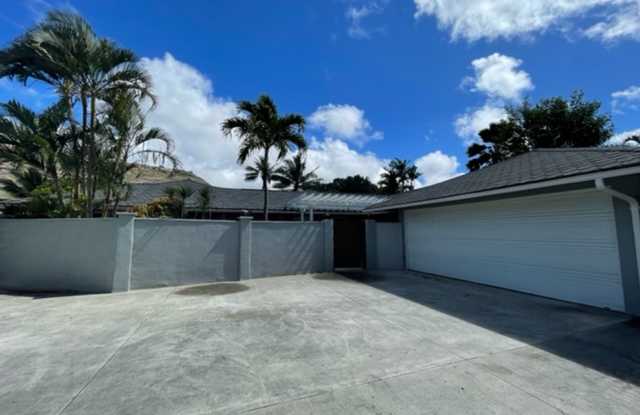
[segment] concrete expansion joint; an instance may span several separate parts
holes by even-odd
[[[129,341],[140,329],[145,322],[154,314],[156,309],[161,305],[165,303],[169,296],[175,292],[177,288],[169,290],[168,294],[157,304],[147,311],[136,326],[132,329],[124,340],[118,345],[114,351],[94,373],[84,385],[80,389],[77,393],[73,395],[69,401],[55,414],[57,415],[62,415],[73,402],[77,400],[77,399],[97,377],[100,372],[108,365]]]

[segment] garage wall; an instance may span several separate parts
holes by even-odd
[[[403,231],[401,223],[391,223],[377,222],[373,220],[366,220],[367,268],[373,270],[400,270],[404,269],[404,256]]]
[[[234,221],[172,220],[160,219],[137,219],[135,223],[134,242],[131,281],[131,288],[146,288],[192,284],[217,281],[238,280],[239,250],[239,238],[238,223]]]
[[[0,219],[0,288],[23,291],[64,291],[90,293],[101,293],[128,290],[133,232],[133,216],[125,215],[119,218],[97,219]]]
[[[612,200],[609,196],[590,190],[448,206],[405,211],[405,221],[407,265],[409,269],[468,280],[581,303],[624,310],[624,298],[621,284],[620,267]]]

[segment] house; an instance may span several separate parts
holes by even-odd
[[[394,210],[399,212],[402,220],[405,269],[450,277],[563,300],[640,314],[640,224],[638,206],[640,195],[640,148],[581,148],[576,149],[542,149],[521,155],[495,165],[431,186],[394,196],[365,210],[371,213]]]
[[[251,216],[260,221],[263,217],[264,192],[259,189],[245,189],[216,187],[188,178],[187,179],[161,182],[130,183],[127,197],[119,204],[119,210],[132,210],[137,206],[145,204],[166,196],[167,189],[185,187],[194,191],[185,201],[186,217],[193,218],[229,219],[234,220],[241,216]],[[381,195],[337,194],[316,192],[269,190],[268,195],[270,220],[318,220],[345,216],[382,217],[395,218],[393,214],[388,212],[365,213],[364,209],[374,204],[384,202],[389,197]],[[205,187],[209,187],[210,199],[208,207],[203,211],[198,193]]]
[[[269,220],[274,221],[317,221],[331,218],[334,222],[333,226],[335,250],[334,259],[337,268],[366,268],[365,220],[371,219],[381,222],[398,222],[397,211],[365,212],[366,207],[385,201],[389,196],[377,195],[341,194],[298,191],[284,191],[270,190],[268,194],[269,206]],[[256,220],[263,220],[264,191],[257,189],[239,189],[218,187],[188,178],[183,180],[151,183],[130,183],[127,198],[120,203],[119,210],[135,211],[136,206],[147,204],[164,196],[168,188],[186,187],[194,191],[185,202],[185,218],[198,218],[222,220],[235,220],[242,216],[251,216]],[[199,198],[199,191],[207,186],[210,190],[210,204],[203,212]]]

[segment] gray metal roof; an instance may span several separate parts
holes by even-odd
[[[302,209],[311,209],[331,211],[362,211],[372,205],[385,201],[389,197],[377,195],[349,194],[310,192],[305,192],[298,197],[292,200],[287,204],[288,208],[299,210]]]
[[[628,167],[640,166],[640,147],[605,147],[603,148],[539,149],[515,157],[505,161],[437,184],[412,191],[395,195],[386,201],[370,206],[367,210],[391,209],[395,207],[422,202],[432,202],[440,199],[534,183]]]
[[[160,183],[131,183],[128,196],[120,205],[125,208],[150,202],[166,195],[165,191],[169,188],[183,186],[193,189],[194,193],[187,199],[186,204],[187,208],[199,208],[199,197],[198,192],[204,187],[210,186],[211,194],[210,210],[249,211],[261,211],[263,207],[263,191],[259,189],[236,189],[215,187],[191,180],[182,180]],[[310,192],[278,191],[270,190],[269,195],[269,206],[271,211],[281,211],[307,209],[312,209],[330,211],[343,211],[360,212],[370,205],[384,201],[386,197],[380,196]]]

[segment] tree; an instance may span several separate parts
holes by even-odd
[[[166,188],[164,192],[167,197],[172,201],[175,208],[175,215],[180,218],[184,218],[186,205],[187,200],[194,194],[194,189],[188,186],[180,185],[182,186],[172,187]]]
[[[93,216],[94,202],[100,181],[98,159],[101,149],[98,142],[99,118],[98,104],[114,93],[126,91],[140,99],[154,99],[150,91],[150,77],[137,63],[137,58],[133,52],[119,47],[109,40],[97,36],[87,21],[75,13],[51,10],[44,20],[13,41],[8,47],[0,51],[0,77],[14,78],[24,83],[31,79],[42,81],[52,86],[66,104],[68,128],[72,137],[73,184],[72,199],[75,204],[83,204],[85,217]],[[80,114],[80,122],[75,119],[75,112]]]
[[[62,127],[66,119],[66,102],[61,101],[51,106],[38,115],[16,101],[10,101],[0,105],[0,161],[8,162],[12,167],[14,176],[18,179],[13,183],[8,179],[2,183],[6,190],[20,197],[27,198],[31,196],[31,192],[42,186],[51,184],[55,197],[55,207],[60,211],[64,210],[64,195],[61,175],[65,149],[70,139]],[[37,186],[32,186],[37,182]]]
[[[378,189],[376,185],[371,182],[367,177],[356,175],[354,176],[348,176],[344,178],[335,178],[331,183],[314,182],[304,187],[304,190],[323,192],[343,193],[366,194],[373,194],[378,193]]]
[[[417,166],[411,165],[409,161],[396,158],[391,161],[387,167],[385,167],[378,184],[382,193],[391,194],[413,190],[415,186],[415,181],[422,175],[417,170]]]
[[[201,217],[204,219],[206,213],[208,214],[208,218],[211,219],[210,206],[212,198],[212,194],[210,186],[205,186],[200,189],[198,193],[198,203],[201,213]]]
[[[514,120],[509,119],[498,123],[494,123],[479,133],[482,143],[473,143],[468,147],[467,152],[469,159],[467,166],[469,170],[474,171],[487,166],[498,163],[516,155],[529,151],[527,142],[521,134],[520,129]]]
[[[254,152],[262,152],[263,163],[271,169],[269,159],[271,150],[275,151],[277,160],[282,160],[293,146],[301,150],[306,148],[306,142],[303,136],[305,121],[301,115],[293,114],[279,115],[275,104],[269,96],[261,95],[256,102],[242,101],[238,105],[241,116],[232,117],[224,121],[222,128],[224,134],[230,136],[235,132],[241,140],[238,161],[242,165]],[[268,220],[268,183],[267,176],[262,176],[262,186],[264,198],[264,204],[263,208],[265,220]]]
[[[283,189],[292,188],[293,191],[298,191],[314,182],[318,182],[318,177],[314,171],[307,172],[306,156],[304,152],[300,151],[292,158],[284,161],[284,165],[276,169],[272,178],[276,183],[274,187],[278,189]]]
[[[613,125],[609,116],[600,114],[601,103],[597,101],[585,101],[582,91],[575,91],[568,101],[561,97],[544,99],[534,105],[527,102],[515,107],[507,107],[507,119],[494,124],[479,133],[481,142],[472,144],[466,151],[470,159],[467,166],[472,171],[491,165],[536,148],[589,147],[601,145],[613,135]]]
[[[154,164],[170,164],[174,171],[180,164],[173,152],[173,141],[166,132],[158,128],[146,128],[145,118],[140,106],[139,100],[132,94],[125,92],[119,92],[108,98],[104,112],[104,118],[101,122],[98,165],[101,169],[99,174],[104,192],[104,203],[103,214],[107,216],[108,210],[116,211],[122,196],[122,192],[126,185],[125,181],[126,173],[138,164],[145,164],[150,161]]]
[[[266,182],[268,186],[272,180],[274,173],[274,167],[268,163],[269,162],[262,156],[256,160],[254,164],[249,166],[245,167],[245,181],[254,181],[260,179],[264,183]]]

